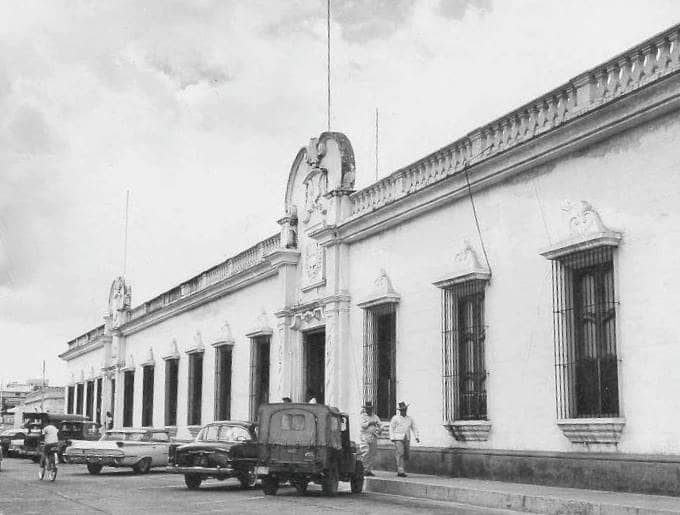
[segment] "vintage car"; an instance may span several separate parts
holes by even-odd
[[[65,451],[64,458],[68,463],[79,464],[86,464],[90,474],[99,474],[104,466],[117,467],[130,467],[137,473],[148,473],[152,467],[165,467],[168,463],[168,454],[170,439],[168,432],[164,429],[155,429],[145,428],[141,429],[124,428],[108,430],[98,441],[75,441]]]
[[[171,445],[168,472],[184,475],[185,483],[189,489],[197,489],[203,480],[210,478],[221,480],[232,478],[237,478],[243,488],[250,488],[254,486],[257,480],[254,471],[257,454],[257,447],[255,429],[255,424],[250,422],[230,421],[217,421],[207,425],[201,429],[194,442],[182,445]]]
[[[330,406],[319,404],[280,403],[261,405],[258,412],[259,427],[258,444],[258,461],[255,471],[257,476],[262,479],[262,487],[265,495],[275,495],[281,483],[288,481],[295,486],[299,493],[304,495],[310,482],[320,484],[325,495],[334,496],[337,492],[339,481],[350,481],[352,493],[359,493],[363,490],[364,474],[363,464],[357,457],[356,444],[349,439],[349,420],[347,415]]]
[[[9,429],[0,433],[0,448],[4,456],[7,457],[14,455],[23,444],[26,436],[25,432],[23,430],[15,429]]]
[[[19,455],[30,457],[37,462],[40,458],[40,446],[43,440],[42,429],[48,424],[53,424],[58,430],[59,439],[58,456],[62,462],[64,449],[74,440],[96,440],[100,439],[99,425],[82,415],[46,413],[34,412],[23,414],[23,421],[26,435],[23,444],[19,449]]]

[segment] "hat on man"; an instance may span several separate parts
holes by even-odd
[[[365,401],[362,407],[365,408],[373,408],[373,404],[372,401]]]
[[[292,401],[292,399],[290,397],[286,396],[287,397],[282,397],[282,402],[287,403],[291,403]]]
[[[398,408],[400,410],[406,410],[409,406],[408,404],[403,401],[401,401],[400,403],[399,401]]]

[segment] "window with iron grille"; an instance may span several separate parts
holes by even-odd
[[[200,425],[202,412],[202,390],[203,368],[203,352],[194,352],[189,355],[189,379],[188,402],[188,425]]]
[[[444,419],[448,422],[459,420],[487,420],[487,404],[485,356],[484,293],[485,280],[472,280],[442,290],[443,302],[443,342],[442,355],[443,375]]]
[[[179,359],[167,359],[165,362],[165,426],[173,426],[177,425],[177,403],[178,391]]]
[[[618,360],[616,344],[616,314],[618,303],[615,290],[613,255],[613,250],[609,245],[591,250],[574,253],[553,261],[553,288],[556,393],[557,416],[561,419],[574,418],[610,418],[619,416]]]
[[[154,387],[154,376],[155,368],[153,365],[143,366],[142,413],[142,426],[153,426],[153,409]]]
[[[227,420],[231,418],[231,392],[232,370],[232,349],[231,345],[222,345],[215,348],[215,404],[214,408],[215,416],[215,420]]]
[[[94,381],[87,381],[86,386],[86,415],[88,419],[92,420],[93,413],[94,399]]]
[[[123,427],[131,427],[133,424],[133,413],[134,391],[135,370],[129,370],[124,372],[123,413]]]
[[[268,402],[269,396],[270,366],[270,336],[260,336],[251,339],[251,358],[250,381],[250,420],[256,420],[258,411],[260,404]]]
[[[74,401],[75,387],[73,386],[68,386],[67,405],[67,413],[69,414],[73,414],[74,412]]]
[[[76,386],[76,414],[83,414],[84,392],[84,384],[79,382]]]
[[[364,368],[363,372],[364,380],[364,400],[372,402],[375,408],[375,414],[383,420],[389,420],[396,412],[397,401],[396,396],[396,303],[385,303],[364,310]]]

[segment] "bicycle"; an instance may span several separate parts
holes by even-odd
[[[47,473],[47,478],[51,481],[55,480],[57,476],[58,467],[57,466],[57,452],[56,448],[50,448],[47,453],[43,451],[41,455],[40,462],[39,475],[38,473],[39,480],[43,480]]]

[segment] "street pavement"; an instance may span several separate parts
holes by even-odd
[[[101,513],[116,514],[143,513],[147,514],[168,513],[234,513],[243,514],[266,513],[274,515],[292,514],[346,513],[395,515],[421,513],[471,515],[517,513],[504,510],[479,508],[459,504],[415,499],[384,494],[364,493],[356,495],[350,493],[346,483],[341,483],[342,491],[334,498],[322,497],[319,486],[311,485],[307,496],[299,496],[293,487],[283,486],[277,495],[265,497],[260,489],[241,490],[236,480],[219,481],[211,480],[204,482],[199,490],[191,491],[186,488],[181,475],[169,474],[156,470],[146,475],[138,475],[125,469],[106,469],[98,476],[90,475],[83,465],[60,464],[56,482],[38,481],[38,466],[28,460],[5,458],[0,473],[0,515],[21,514],[88,514]]]

